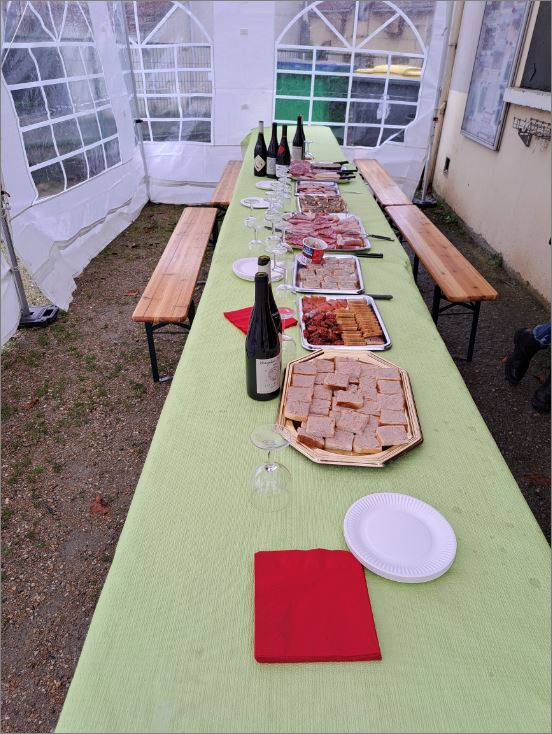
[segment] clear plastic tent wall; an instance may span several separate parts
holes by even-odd
[[[2,176],[11,201],[11,223],[15,248],[38,286],[53,303],[68,308],[79,272],[138,215],[146,201],[181,204],[206,203],[228,160],[241,158],[240,142],[259,119],[293,123],[301,112],[309,124],[330,124],[348,157],[374,157],[382,162],[410,196],[418,183],[427,153],[441,66],[445,54],[448,3],[429,0],[304,2],[140,0],[136,2],[3,0],[2,101]],[[11,274],[4,267],[1,292],[8,291]],[[2,317],[2,342],[10,332],[7,325],[15,320]],[[6,297],[4,309],[12,309],[13,300]],[[411,77],[393,74],[400,68]]]

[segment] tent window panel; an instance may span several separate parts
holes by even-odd
[[[348,74],[350,70],[351,54],[347,53],[321,50],[319,48],[316,53],[315,71],[321,71],[338,72]]]
[[[180,121],[150,121],[153,141],[159,142],[170,141],[175,141],[179,139],[180,127]]]
[[[106,169],[102,144],[95,147],[86,151],[86,155],[89,168],[89,176],[92,177],[97,175]]]
[[[205,142],[210,142],[211,136],[211,125],[210,121],[183,121],[182,126],[181,141]]]
[[[142,134],[142,140],[145,142],[151,142],[151,137],[149,127],[147,124],[141,126]]]
[[[177,94],[176,75],[172,72],[157,72],[155,73],[150,73],[145,75],[146,84],[145,88],[147,94]]]
[[[149,97],[147,101],[148,103],[149,116],[152,118],[180,118],[180,112],[177,98],[167,97]]]
[[[81,48],[81,51],[85,66],[88,75],[103,74],[101,63],[95,48],[92,46],[86,46]]]
[[[184,118],[189,117],[210,118],[211,112],[211,97],[181,97],[181,103],[182,115]]]
[[[60,54],[56,48],[48,48],[34,47],[32,52],[36,59],[41,79],[44,80],[61,79],[65,78],[65,73]]]
[[[211,68],[211,51],[210,47],[177,47],[177,66],[180,68]]]
[[[65,172],[67,181],[67,187],[69,188],[78,184],[84,181],[88,178],[88,173],[85,155],[83,153],[64,159],[62,162]]]
[[[414,102],[418,101],[420,87],[420,83],[418,79],[405,79],[390,78],[388,84],[388,96],[390,100]]]
[[[36,170],[31,173],[39,198],[48,197],[60,193],[64,190],[65,186],[63,171],[60,162],[55,163]]]
[[[347,98],[348,92],[349,81],[348,77],[334,76],[316,76],[314,80],[313,97],[330,97]]]
[[[378,111],[381,116],[381,108],[379,103],[375,102],[351,102],[349,110],[349,122],[353,123],[372,124],[380,125],[380,120],[378,117]]]
[[[117,134],[117,129],[115,119],[111,110],[112,109],[102,109],[97,113],[101,131],[103,139]]]
[[[206,93],[211,94],[213,90],[212,87],[212,82],[210,78],[210,72],[204,71],[178,71],[178,83],[182,92],[193,93]]]
[[[377,145],[380,132],[380,126],[375,127],[348,127],[347,144],[348,146],[371,147],[376,147]]]
[[[86,76],[85,68],[78,47],[70,46],[62,46],[60,49],[66,71],[68,77]]]
[[[98,121],[95,114],[85,115],[78,118],[78,122],[81,134],[85,145],[89,145],[99,141],[101,137]]]
[[[387,140],[392,140],[392,142],[404,142],[404,130],[399,130],[391,128],[384,128],[381,139],[381,144]]]
[[[137,108],[138,114],[140,118],[144,118],[148,117],[148,114],[146,110],[146,105],[145,98],[142,96],[138,96],[136,99],[137,104]]]
[[[276,81],[276,94],[284,96],[310,96],[311,84],[311,76],[306,74],[289,74],[278,74]]]
[[[345,102],[336,102],[314,101],[312,107],[312,121],[329,123],[336,122],[345,122],[346,110],[347,106]]]
[[[143,48],[142,53],[144,69],[171,69],[174,65],[174,56],[172,48]]]
[[[95,102],[96,106],[102,105],[109,101],[109,98],[105,82],[103,78],[94,78],[89,80],[93,98]]]
[[[105,142],[103,146],[105,154],[106,162],[108,168],[112,167],[120,162],[120,154],[118,140],[115,139],[110,141]]]
[[[74,1],[66,4],[66,12],[64,25],[62,35],[62,40],[87,41],[93,41],[91,33],[80,6],[80,3]]]
[[[297,50],[283,50],[279,49],[277,52],[277,69],[288,70],[305,70],[310,72],[312,68],[313,52],[311,51]]]
[[[75,111],[78,112],[90,111],[94,109],[94,105],[89,86],[87,81],[80,81],[78,82],[68,82]]]
[[[53,125],[54,135],[60,156],[82,148],[82,144],[78,126],[75,119],[70,119]],[[48,156],[50,158],[56,156]]]
[[[54,84],[43,87],[46,96],[49,113],[52,118],[66,116],[73,113],[73,109],[69,93],[69,89],[66,83]]]
[[[393,104],[387,106],[387,115],[385,122],[389,125],[401,125],[406,126],[415,119],[417,107],[412,105],[407,105]]]
[[[344,140],[345,128],[343,127],[330,126],[330,130],[331,129],[339,144],[343,144]]]
[[[23,133],[23,140],[29,166],[33,166],[57,157],[56,149],[55,149],[50,126],[46,125]]]
[[[299,114],[303,114],[304,120],[309,120],[309,100],[285,99],[276,98],[275,113],[275,119],[281,122],[295,122]]]
[[[11,84],[18,84],[34,82],[38,80],[36,66],[28,49],[10,49],[3,60],[2,69],[6,83]]]
[[[23,6],[24,11],[20,21],[18,22],[17,31],[13,40],[16,42],[23,42],[52,41],[52,36],[44,30],[37,16],[32,10],[30,3],[17,3],[20,13]],[[17,4],[13,3],[14,7]]]
[[[43,97],[40,88],[34,87],[30,88],[11,91],[12,96],[21,127],[23,127],[45,121],[48,117]]]
[[[375,99],[379,100],[383,98],[385,91],[385,80],[368,76],[365,78],[354,78],[352,82],[351,91],[351,99]]]

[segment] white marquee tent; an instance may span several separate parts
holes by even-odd
[[[2,0],[2,180],[10,202],[9,216],[15,249],[35,282],[51,302],[67,310],[75,287],[74,279],[97,254],[136,218],[147,201],[182,204],[207,202],[227,160],[241,157],[240,143],[259,119],[293,123],[300,112],[308,124],[330,124],[348,157],[378,158],[411,197],[419,181],[429,147],[440,74],[447,47],[450,3],[427,0],[310,2],[290,0],[272,2],[151,0],[133,2]],[[14,333],[20,314],[12,270],[1,258],[2,344]]]

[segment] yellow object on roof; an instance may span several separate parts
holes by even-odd
[[[390,75],[408,77],[420,78],[421,74],[421,68],[407,65],[392,65],[388,67],[387,63],[370,68],[362,68],[356,69],[354,73],[359,74],[377,74],[386,75],[388,68]]]

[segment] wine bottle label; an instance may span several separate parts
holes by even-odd
[[[257,155],[254,159],[254,167],[257,172],[259,172],[266,166],[266,162],[261,156]]]
[[[302,160],[303,150],[302,146],[292,146],[291,151],[291,156],[292,160]]]
[[[276,174],[276,159],[268,156],[267,161],[267,175],[271,176],[275,176]]]
[[[257,392],[260,394],[269,394],[274,392],[279,389],[280,385],[281,357],[280,353],[276,356],[269,359],[256,359],[256,372]]]
[[[289,165],[282,165],[276,164],[275,168],[276,170],[276,176],[278,177],[283,176],[287,174],[289,170]]]

